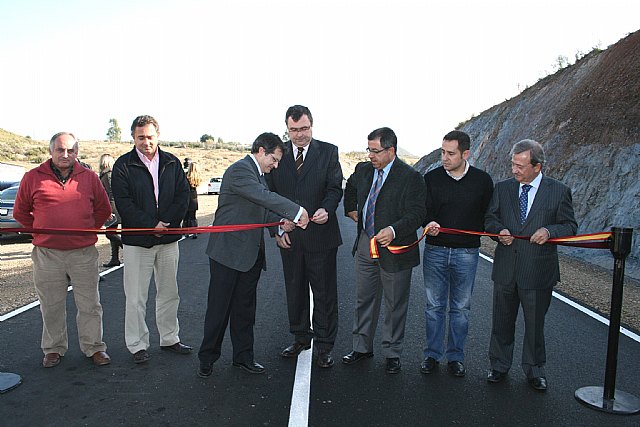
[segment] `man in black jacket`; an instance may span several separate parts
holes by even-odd
[[[415,246],[403,253],[393,254],[386,247],[409,245],[417,240],[416,230],[421,227],[426,217],[424,180],[419,173],[397,157],[397,137],[391,128],[384,127],[369,133],[367,150],[370,161],[359,163],[347,182],[344,194],[344,213],[359,225],[353,251],[357,276],[353,331],[353,350],[342,358],[344,364],[351,364],[373,356],[373,341],[383,298],[385,306],[385,315],[381,333],[383,354],[386,358],[386,372],[392,374],[399,373],[401,369],[400,357],[402,352],[411,281],[412,269],[420,263],[419,247]],[[378,258],[372,256],[372,250],[380,253]],[[375,236],[375,244],[371,241]]]
[[[159,125],[153,117],[145,115],[136,118],[132,123],[131,130],[135,146],[130,152],[121,156],[115,163],[112,174],[112,189],[116,205],[122,219],[122,228],[155,228],[161,231],[170,228],[179,228],[187,208],[189,193],[189,187],[180,162],[175,156],[158,148]],[[126,301],[125,324],[125,341],[135,363],[143,363],[148,360],[149,334],[145,319],[148,290],[152,274],[154,274],[157,291],[156,302],[156,321],[162,349],[184,354],[190,353],[192,348],[180,342],[177,315],[179,300],[177,284],[177,271],[179,255],[178,242],[180,234],[159,234],[155,235],[123,235],[124,255],[124,286]]]
[[[295,104],[286,111],[285,120],[290,138],[279,166],[270,173],[267,179],[273,191],[305,207],[311,216],[309,226],[305,229],[295,229],[289,233],[276,234],[276,240],[281,252],[287,297],[290,331],[295,337],[295,342],[281,352],[282,357],[296,358],[302,350],[310,348],[311,340],[318,355],[317,364],[322,368],[330,368],[334,363],[331,354],[338,327],[337,279],[336,260],[338,247],[342,242],[336,214],[336,210],[342,197],[342,175],[337,146],[312,138],[313,119],[309,108]],[[310,320],[310,287],[313,294],[313,321]]]

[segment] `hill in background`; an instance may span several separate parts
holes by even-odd
[[[627,272],[631,277],[640,278],[640,159],[640,30],[630,35],[603,51],[595,50],[572,65],[546,77],[517,96],[487,110],[462,125],[459,129],[470,134],[472,143],[470,162],[489,173],[496,182],[511,176],[509,152],[514,143],[523,139],[535,139],[543,144],[547,160],[542,172],[571,186],[576,216],[579,224],[578,234],[609,231],[612,226],[633,228],[635,236],[631,254],[627,260]],[[566,249],[570,254],[608,268],[613,264],[611,253],[606,250],[580,249]],[[420,160],[416,167],[423,172],[432,167],[439,158],[432,153]]]

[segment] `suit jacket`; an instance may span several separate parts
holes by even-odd
[[[524,224],[519,223],[519,183],[513,178],[498,183],[495,187],[494,193],[485,217],[485,230],[490,233],[497,233],[506,228],[514,235],[529,236],[542,227],[548,228],[551,238],[575,235],[577,228],[572,202],[571,189],[558,181],[543,175],[532,206]],[[500,244],[496,247],[492,278],[497,285],[517,283],[518,287],[524,289],[543,289],[553,287],[560,279],[557,246],[552,244],[533,244],[526,240],[516,239],[508,246]]]
[[[311,222],[305,230],[297,228],[289,234],[292,244],[292,248],[300,247],[305,251],[314,252],[337,248],[342,242],[336,214],[337,207],[343,195],[342,184],[343,176],[338,157],[338,148],[334,145],[313,139],[309,145],[308,150],[300,174],[296,172],[295,161],[291,150],[297,150],[290,141],[286,143],[287,149],[277,169],[272,170],[266,178],[271,190],[304,207],[311,217],[320,208],[324,208],[328,212],[329,218],[325,224],[318,224]]]
[[[293,220],[299,211],[300,206],[281,196],[269,190],[264,177],[259,174],[257,167],[251,156],[247,155],[244,159],[239,160],[229,167],[224,174],[213,225],[224,225],[274,222],[284,218]],[[212,259],[230,268],[243,272],[248,271],[256,262],[259,251],[263,250],[264,228],[259,229],[220,233],[211,233],[206,251],[207,255]]]
[[[392,241],[391,245],[403,245],[410,244],[417,240],[416,230],[422,226],[426,216],[426,210],[425,206],[426,192],[424,181],[420,173],[396,157],[387,177],[379,193],[376,203],[374,220],[376,233],[388,226],[393,226],[397,237]],[[370,161],[359,163],[346,183],[344,204],[345,214],[352,211],[358,211],[358,231],[352,254],[356,251],[359,237],[363,228],[364,215],[362,211],[368,197],[373,181],[374,168]],[[419,249],[417,246],[404,254],[393,254],[386,249],[379,247],[380,258],[379,262],[383,269],[389,272],[397,272],[419,265],[420,261]]]

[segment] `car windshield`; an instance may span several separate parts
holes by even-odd
[[[11,202],[15,201],[16,195],[17,195],[18,187],[10,187],[0,192],[0,201],[5,202]]]

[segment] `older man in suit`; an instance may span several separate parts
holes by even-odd
[[[370,162],[359,163],[347,183],[344,202],[345,214],[358,223],[358,232],[353,251],[356,257],[356,303],[353,330],[353,351],[343,357],[343,363],[351,364],[373,356],[373,342],[383,296],[385,307],[384,323],[382,329],[382,345],[386,363],[386,372],[392,375],[401,371],[400,357],[402,353],[412,269],[420,263],[419,250],[417,246],[404,253],[393,254],[386,248],[390,245],[409,245],[417,240],[416,230],[421,227],[426,217],[425,201],[426,193],[423,178],[418,172],[397,158],[397,138],[392,129],[384,127],[373,131],[368,137],[368,150]],[[374,236],[379,258],[371,257],[370,242]]]
[[[290,139],[285,145],[288,152],[283,158],[279,168],[271,172],[267,178],[272,190],[305,207],[309,213],[314,213],[306,230],[296,229],[289,233],[278,233],[275,237],[281,253],[286,289],[290,331],[295,337],[294,343],[281,352],[282,357],[296,358],[302,350],[309,349],[312,337],[318,355],[317,363],[320,368],[329,368],[334,364],[331,355],[338,327],[337,284],[336,259],[338,246],[342,244],[336,213],[337,207],[342,197],[342,175],[337,146],[312,138],[313,118],[309,109],[300,105],[294,105],[287,110],[285,118]],[[314,298],[313,323],[310,319],[309,291],[310,287]]]
[[[233,345],[233,365],[253,374],[264,374],[265,368],[254,360],[253,345],[254,341],[253,328],[255,321],[256,299],[256,287],[262,270],[266,267],[264,245],[264,229],[259,228],[250,230],[211,234],[206,252],[210,259],[210,280],[203,341],[199,351],[199,376],[205,378],[211,376],[213,363],[220,357],[222,343],[227,326],[230,322],[230,332]],[[307,212],[303,207],[269,190],[264,175],[277,168],[284,152],[284,145],[277,135],[263,132],[253,143],[251,154],[231,165],[224,174],[218,204],[213,225],[249,224],[274,222],[284,218],[290,220],[283,227],[288,231],[292,230],[295,222],[300,227],[305,228],[309,220]]]
[[[515,326],[518,310],[522,306],[525,324],[525,331],[522,355],[522,367],[530,386],[536,390],[544,392],[547,388],[545,369],[546,358],[544,332],[544,320],[551,300],[553,287],[559,280],[559,269],[557,247],[546,243],[548,239],[575,234],[577,229],[572,202],[571,190],[565,185],[542,174],[545,154],[541,144],[532,140],[522,140],[515,144],[511,151],[512,172],[514,177],[497,184],[485,218],[485,228],[487,232],[500,234],[499,243],[496,249],[492,275],[494,283],[492,328],[489,352],[491,367],[487,379],[491,384],[502,381],[511,367],[513,354]],[[531,236],[529,240],[515,239],[511,235]]]

